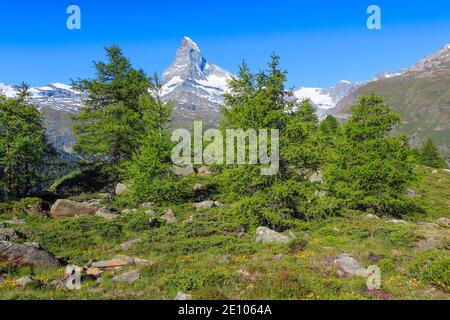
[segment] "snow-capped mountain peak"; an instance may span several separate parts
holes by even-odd
[[[198,45],[190,37],[184,37],[178,49],[174,60],[170,67],[164,73],[162,95],[165,100],[177,100],[176,113],[189,113],[216,110],[220,108],[223,101],[223,95],[227,89],[227,83],[232,75],[227,71],[212,63],[207,61],[203,56]]]

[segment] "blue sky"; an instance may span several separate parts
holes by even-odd
[[[24,80],[32,85],[40,85],[52,82],[70,82],[71,78],[93,76],[92,60],[103,59],[103,47],[115,43],[120,44],[135,66],[142,67],[149,75],[155,71],[161,74],[170,64],[183,36],[187,35],[197,42],[207,59],[235,73],[239,64],[243,59],[255,70],[263,68],[272,51],[276,51],[282,58],[282,66],[289,71],[289,86],[330,86],[343,79],[351,81],[364,81],[383,71],[395,71],[411,65],[421,58],[450,43],[450,0],[409,1],[405,0],[331,0],[297,1],[281,0],[272,1],[258,0],[199,0],[195,1],[115,0],[67,0],[41,1],[0,1],[0,83],[18,83]],[[371,31],[366,28],[366,8],[373,3],[379,5],[382,11],[382,30]],[[80,5],[82,17],[82,30],[69,31],[66,27],[66,8],[72,4]]]

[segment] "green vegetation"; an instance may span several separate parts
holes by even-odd
[[[37,190],[39,185],[46,181],[45,171],[45,167],[50,167],[56,155],[54,150],[48,143],[41,116],[36,106],[32,105],[27,102],[28,97],[28,86],[23,84],[19,91],[17,98],[6,98],[0,95],[0,201],[28,196]]]
[[[225,137],[228,129],[279,129],[280,165],[276,175],[261,176],[262,165],[214,165],[185,176],[175,176],[170,158],[172,147],[169,128],[173,104],[160,101],[161,86],[156,76],[149,78],[140,70],[135,70],[117,47],[107,49],[108,63],[96,62],[97,80],[79,80],[76,85],[90,94],[83,111],[77,118],[77,151],[86,157],[77,170],[56,180],[43,196],[0,203],[0,225],[17,232],[16,243],[36,242],[59,259],[63,267],[46,269],[17,266],[13,263],[0,263],[0,275],[5,274],[7,279],[0,283],[0,299],[173,299],[179,291],[198,299],[448,299],[450,233],[445,218],[449,219],[450,172],[417,164],[406,137],[395,132],[401,120],[382,99],[373,95],[361,98],[348,122],[340,124],[331,116],[319,122],[309,101],[296,102],[286,87],[287,72],[279,69],[279,57],[273,55],[266,70],[253,74],[244,63],[238,76],[230,81],[230,91],[226,94],[221,129]],[[119,255],[148,260],[146,264],[105,270],[100,278],[85,274],[80,291],[64,288],[64,267],[69,264],[88,267],[94,262],[112,258]],[[344,253],[350,255],[364,268],[376,264],[382,271],[382,287],[377,290],[368,290],[365,278],[344,273],[336,261]],[[48,210],[58,198],[68,199],[68,205],[98,206],[104,215],[51,218]],[[269,227],[284,243],[257,242],[259,227]],[[132,282],[116,282],[114,276],[137,269],[140,278]],[[0,121],[2,140],[12,136],[3,134],[15,127],[8,113],[1,111],[0,117],[10,120],[6,126]],[[22,288],[15,280],[25,275],[31,275],[36,282]],[[0,162],[3,191],[5,186],[5,162]],[[439,154],[426,151],[430,161],[439,160]],[[129,186],[115,192],[117,182],[124,182]],[[17,100],[1,100],[5,108]],[[270,137],[267,145],[274,146],[276,137]],[[42,132],[42,128],[36,126],[32,131]],[[6,154],[2,143],[0,155]],[[431,144],[423,148],[435,150]]]

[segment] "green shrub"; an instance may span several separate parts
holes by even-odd
[[[447,292],[450,292],[450,257],[447,253],[443,252],[428,252],[419,255],[412,261],[409,268],[409,272],[411,276],[415,278],[420,280],[425,281],[442,289]]]
[[[142,232],[150,230],[154,228],[155,228],[155,223],[149,222],[152,217],[152,216],[144,212],[136,212],[138,213],[133,213],[129,214],[124,218],[126,218],[128,222],[127,226],[126,226],[128,230],[139,233]]]
[[[118,222],[106,220],[99,217],[82,217],[57,220],[52,221],[44,228],[40,232],[37,236],[40,243],[52,252],[63,252],[67,249],[85,250],[98,243],[104,241],[114,242],[120,240],[123,234],[123,227]]]

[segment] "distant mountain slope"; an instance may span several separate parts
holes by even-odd
[[[340,81],[335,87],[329,88],[312,88],[302,87],[294,91],[294,96],[299,99],[309,99],[317,109],[317,114],[320,120],[321,119],[325,118],[331,109],[335,108],[342,100],[350,94],[356,91],[360,84],[351,83],[347,81]]]
[[[416,64],[402,73],[370,82],[359,88],[344,100],[331,112],[342,118],[346,118],[350,114],[351,108],[359,96],[371,94],[372,92],[385,98],[386,102],[392,105],[395,110],[401,114],[403,122],[402,130],[411,136],[413,144],[417,145],[430,136],[437,142],[445,154],[450,158],[450,44],[435,53],[421,60]]]

